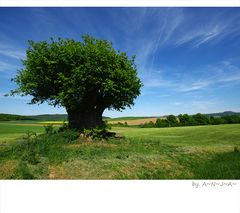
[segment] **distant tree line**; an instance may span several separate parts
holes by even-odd
[[[29,116],[25,116],[10,114],[0,114],[0,121],[8,121],[23,120],[36,120],[32,118],[27,117]]]
[[[194,115],[183,114],[177,115],[179,116],[170,115],[165,118],[158,118],[155,123],[153,122],[152,121],[141,125],[141,127],[145,128],[158,127],[170,127],[189,126],[208,125],[230,124],[235,124],[240,123],[240,116],[235,115],[219,117],[208,116],[203,114],[198,113]]]

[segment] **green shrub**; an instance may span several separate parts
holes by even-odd
[[[34,165],[38,163],[39,163],[39,159],[38,161],[36,153],[34,149],[34,148],[31,150],[26,150],[22,155],[22,160]]]
[[[49,135],[50,135],[54,133],[54,129],[52,124],[49,125],[45,126],[44,125],[45,133]]]
[[[80,134],[77,130],[71,129],[66,129],[66,130],[61,132],[57,134],[57,138],[61,138],[62,137],[65,141],[66,142],[72,142],[78,138]]]
[[[155,127],[169,127],[170,125],[168,120],[159,118],[159,119],[156,120]]]
[[[36,155],[36,151],[37,135],[35,132],[32,132],[28,131],[23,137],[23,141],[20,147],[19,146],[17,152],[20,153],[21,153],[21,158],[22,160],[27,162],[31,164],[37,164],[39,162]]]
[[[174,127],[179,125],[179,123],[177,117],[173,115],[169,115],[168,117],[167,115],[167,120],[169,124],[169,126]]]
[[[35,178],[34,175],[32,175],[26,163],[27,162],[25,162],[21,160],[18,165],[17,169],[15,173],[11,178],[14,179],[33,179]]]
[[[240,152],[239,148],[235,146],[234,148],[234,152],[238,152],[236,153]]]
[[[27,143],[25,144],[29,144],[33,142],[33,140],[34,142],[37,136],[37,134],[36,133],[31,131],[27,131],[25,134],[24,136],[23,134],[23,138],[22,136],[23,140]]]
[[[64,121],[62,126],[58,129],[58,132],[63,132],[67,130],[69,130],[69,124],[65,121]]]
[[[88,129],[84,129],[83,133],[85,137],[91,137],[93,139],[106,139],[112,136],[115,136],[115,133],[107,131],[111,129],[110,125],[108,125],[105,121],[104,125],[100,126],[98,126],[95,128]]]

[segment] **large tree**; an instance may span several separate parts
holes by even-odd
[[[102,114],[106,108],[120,111],[134,104],[134,99],[139,95],[142,84],[140,80],[137,76],[137,71],[135,63],[135,57],[129,58],[125,52],[115,51],[111,43],[106,40],[99,40],[87,35],[82,37],[82,41],[77,41],[70,39],[64,40],[60,38],[56,41],[51,38],[50,42],[45,41],[39,42],[29,41],[29,46],[26,52],[27,58],[22,61],[24,68],[18,71],[17,76],[13,79],[19,87],[12,91],[11,94],[30,95],[33,97],[31,101],[32,104],[47,102],[51,105],[57,106],[57,105],[65,107],[68,114],[68,119],[70,128],[75,128],[81,131],[85,128],[91,128],[103,125]]]

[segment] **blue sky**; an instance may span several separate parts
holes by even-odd
[[[115,48],[126,52],[130,56],[135,54],[138,70],[138,74],[144,85],[140,95],[135,102],[135,106],[122,112],[110,111],[105,110],[104,115],[113,117],[124,116],[145,116],[188,113],[187,114],[217,112],[229,110],[240,111],[240,8],[0,8],[0,113],[31,114],[58,113],[66,113],[64,108],[55,108],[46,104],[38,105],[28,105],[29,97],[4,97],[4,94],[17,87],[10,79],[15,76],[17,69],[22,67],[20,59],[24,58],[28,40],[40,41],[47,40],[51,37],[73,38],[81,41],[81,35],[88,33],[97,38],[111,40]]]

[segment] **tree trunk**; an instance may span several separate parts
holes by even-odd
[[[94,109],[90,110],[88,109],[83,109],[71,110],[67,109],[69,125],[70,128],[80,130],[78,131],[82,131],[84,129],[94,128],[97,126],[102,126],[103,124],[102,115],[104,110],[98,109]]]

